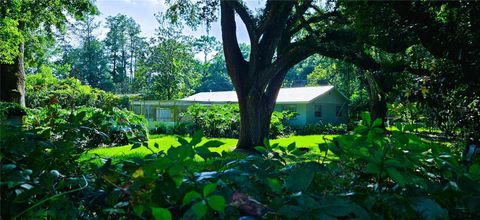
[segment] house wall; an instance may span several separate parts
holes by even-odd
[[[158,101],[149,100],[144,102],[143,101],[135,102],[130,103],[130,110],[137,114],[144,116],[147,121],[149,129],[154,128],[160,123],[164,123],[173,125],[176,121],[180,120],[178,115],[181,110],[185,111],[186,107],[182,106],[164,106]],[[168,115],[167,112],[161,112],[161,110],[169,110],[170,112],[169,117],[165,117]]]
[[[290,125],[299,126],[303,126],[306,124],[307,120],[307,104],[285,104],[281,103],[283,104],[276,104],[274,109],[275,111],[290,110],[291,107],[294,106],[295,110],[298,114],[296,118],[292,120],[289,121]]]
[[[331,124],[348,123],[348,105],[347,101],[341,94],[334,90],[333,90],[317,98],[311,102],[307,104],[307,114],[306,124],[314,124],[318,123],[327,124]],[[315,114],[315,109],[317,105],[321,107],[321,117],[317,117]],[[338,106],[341,110],[341,116],[337,116],[336,114]]]
[[[337,91],[334,89],[308,103],[297,103],[293,104],[283,103],[276,104],[274,111],[293,110],[299,113],[295,119],[289,121],[290,125],[297,126],[304,126],[307,124],[314,124],[318,123],[327,124],[331,124],[348,123],[348,107],[347,100]],[[184,118],[180,117],[180,113],[186,111],[188,104],[178,105],[172,103],[168,104],[155,100],[132,102],[130,109],[137,114],[144,115],[148,122],[150,128],[155,127],[159,122],[168,123],[172,123],[180,121],[188,121],[188,118]],[[156,110],[160,108],[171,110],[171,119],[164,118],[160,119],[159,111]],[[315,109],[316,105],[321,106],[321,117],[315,117]],[[337,107],[341,108],[341,116],[336,117]],[[225,103],[217,103],[221,105]]]

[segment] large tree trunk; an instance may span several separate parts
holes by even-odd
[[[278,48],[281,41],[290,42],[289,35],[285,33],[287,19],[294,2],[285,1],[269,2],[267,6],[269,13],[264,22],[263,26],[255,27],[255,23],[238,2],[232,1],[221,1],[221,20],[223,47],[226,61],[226,66],[233,85],[236,91],[240,110],[240,134],[236,149],[251,153],[256,151],[254,147],[264,145],[264,141],[268,136],[271,118],[277,96],[288,69],[302,60],[313,54],[313,50],[301,47],[286,47]],[[236,34],[235,9],[239,14],[247,28],[250,39],[250,55],[248,61],[244,59],[238,43]],[[289,38],[282,41],[282,37]]]
[[[244,151],[253,151],[255,146],[263,146],[265,138],[268,138],[269,128],[271,117],[274,107],[275,100],[264,100],[269,98],[260,92],[256,92],[253,89],[245,95],[241,93],[238,94],[240,111],[240,136],[237,145],[237,149]]]
[[[12,102],[19,103],[20,105],[25,107],[25,82],[24,59],[24,45],[22,42],[19,47],[19,56],[15,59],[13,64],[0,64],[0,71],[1,89],[0,100],[3,102]]]
[[[385,127],[385,123],[387,118],[387,104],[385,98],[386,95],[382,86],[381,81],[378,76],[380,74],[373,73],[369,71],[365,71],[366,78],[368,83],[368,87],[370,110],[373,121],[379,117],[382,121],[382,127],[386,128]]]

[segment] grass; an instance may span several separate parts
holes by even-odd
[[[142,147],[131,150],[132,145],[127,145],[123,146],[106,148],[98,148],[89,151],[86,156],[98,154],[101,157],[111,157],[115,159],[123,159],[137,157],[144,157],[144,156],[152,153],[152,151],[142,146]],[[323,143],[334,138],[337,135],[309,135],[307,136],[293,136],[270,140],[271,144],[277,143],[281,146],[286,146],[295,141],[297,147],[308,147],[312,153],[318,153],[318,144]],[[157,152],[161,150],[167,151],[172,146],[179,146],[176,135],[152,135],[148,143],[151,149]],[[224,143],[223,145],[218,148],[213,148],[210,150],[221,153],[222,151],[229,152],[233,151],[237,142],[237,139],[227,138],[203,138],[199,146],[210,140],[218,140]],[[153,147],[156,142],[160,148],[156,149]],[[190,137],[185,139],[190,140]]]

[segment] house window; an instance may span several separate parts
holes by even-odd
[[[336,107],[336,116],[338,117],[342,117],[342,106],[338,105]]]
[[[315,105],[315,109],[314,113],[315,117],[322,117],[322,106],[320,105]]]
[[[172,110],[173,109],[161,108],[157,108],[157,121],[173,121]]]
[[[281,107],[282,111],[284,111],[297,112],[296,105],[282,105],[282,109]]]
[[[136,114],[141,115],[141,106],[137,105],[133,105],[132,107],[132,111]]]
[[[145,116],[147,119],[154,120],[156,119],[156,113],[154,109],[151,105],[146,105],[145,108]]]

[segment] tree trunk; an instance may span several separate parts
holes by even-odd
[[[113,80],[116,84],[118,81],[116,69],[116,63],[117,57],[116,52],[114,52],[113,57],[113,70],[112,72]]]
[[[265,100],[269,98],[260,92],[256,93],[253,89],[246,95],[239,93],[237,95],[239,99],[240,117],[240,136],[237,145],[237,149],[242,151],[253,152],[255,146],[264,146],[264,140],[269,138],[268,136],[271,117],[274,107],[275,100]]]
[[[1,89],[0,100],[3,102],[13,102],[18,103],[25,108],[25,82],[24,59],[24,43],[19,44],[19,56],[15,59],[13,64],[0,64],[0,71]]]
[[[223,47],[227,70],[237,94],[240,111],[240,134],[236,150],[245,151],[251,153],[256,151],[254,147],[259,146],[264,146],[264,141],[268,136],[271,117],[280,88],[287,72],[292,66],[314,53],[310,46],[302,44],[289,47],[280,44],[280,42],[290,42],[290,35],[285,32],[288,16],[293,6],[293,1],[279,1],[268,5],[269,14],[265,20],[263,26],[268,28],[255,27],[255,23],[242,7],[234,1],[221,1],[221,22]],[[239,46],[236,34],[235,9],[237,11],[245,24],[250,37],[250,53],[248,61],[244,58]],[[276,11],[276,13],[271,12],[270,8]]]
[[[368,83],[369,103],[372,120],[374,120],[378,118],[382,119],[382,127],[385,128],[385,124],[387,117],[387,111],[388,111],[386,102],[385,97],[385,93],[382,87],[381,86],[380,80],[376,74],[369,71],[365,71],[366,78]]]

